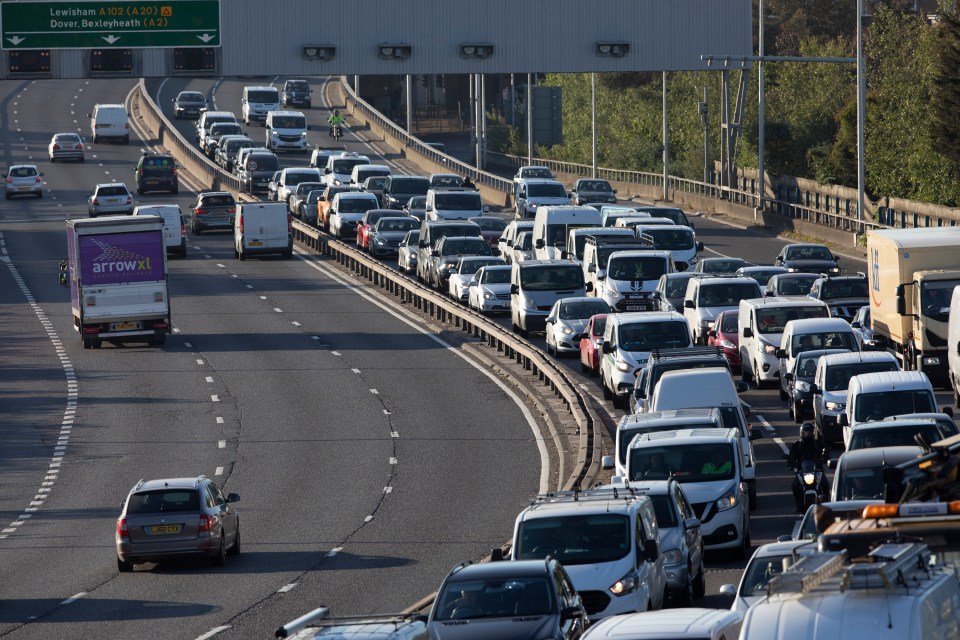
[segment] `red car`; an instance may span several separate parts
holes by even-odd
[[[600,364],[600,348],[603,342],[602,338],[606,322],[607,314],[598,314],[590,317],[580,340],[580,357],[581,371],[591,376],[598,376]]]
[[[395,210],[385,209],[372,209],[366,212],[358,225],[357,232],[357,247],[361,249],[369,249],[370,236],[376,224],[380,218],[390,216],[394,217],[398,214]]]
[[[708,332],[708,345],[721,347],[726,358],[733,372],[740,372],[741,362],[739,351],[738,322],[738,310],[722,311],[716,316],[713,329]]]

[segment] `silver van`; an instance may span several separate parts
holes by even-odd
[[[524,336],[530,331],[544,331],[548,315],[555,302],[560,298],[585,296],[588,289],[585,284],[581,267],[571,260],[530,260],[522,262],[513,262],[511,276],[511,317],[513,330]]]

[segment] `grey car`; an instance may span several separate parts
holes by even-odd
[[[655,290],[660,302],[661,307],[660,311],[676,311],[683,314],[683,302],[688,282],[693,276],[693,272],[687,272],[680,272],[670,273],[662,275]]]
[[[386,255],[395,255],[399,254],[403,240],[410,233],[419,234],[419,221],[406,216],[380,218],[369,233],[368,249],[373,256],[378,257]]]
[[[5,179],[5,198],[9,200],[13,197],[19,195],[31,195],[39,198],[43,198],[43,173],[39,172],[35,165],[14,165],[9,167],[7,173],[3,176]]]
[[[569,194],[571,203],[577,205],[594,205],[616,203],[616,195],[617,191],[613,189],[607,180],[583,178],[577,180]]]
[[[398,265],[401,271],[408,274],[416,272],[417,261],[419,250],[419,228],[408,232],[401,241],[399,247]]]
[[[181,557],[195,557],[206,558],[214,565],[224,565],[227,555],[239,555],[241,547],[240,520],[234,505],[241,497],[232,493],[225,497],[216,483],[203,475],[193,478],[172,478],[138,482],[123,501],[117,522],[115,538],[118,570],[122,572],[132,572],[135,565]]]
[[[215,228],[224,229],[233,229],[234,219],[236,212],[236,201],[232,193],[216,191],[217,192],[202,192],[198,194],[197,201],[190,214],[191,232],[195,235],[200,235],[206,230]]]
[[[819,277],[817,274],[798,273],[786,273],[774,275],[769,278],[766,288],[764,292],[765,296],[804,296],[808,295],[813,284]]]
[[[52,137],[48,145],[48,159],[52,164],[58,160],[74,159],[82,163],[85,159],[83,139],[77,133],[56,133]]]
[[[403,212],[407,215],[416,218],[421,221],[425,220],[426,210],[426,196],[414,196],[409,199],[403,207]],[[380,200],[382,201],[382,190]]]
[[[196,91],[182,91],[172,100],[174,107],[174,114],[175,118],[199,118],[202,113],[207,109],[207,103],[204,94]]]
[[[603,299],[590,296],[561,298],[555,302],[546,320],[545,335],[546,347],[548,354],[552,353],[558,356],[578,354],[580,350],[580,340],[573,337],[583,332],[591,316],[598,314],[606,314],[611,313],[610,307]]]
[[[134,204],[132,195],[124,183],[104,183],[96,185],[94,192],[88,197],[88,211],[89,217],[94,218],[100,215],[121,214],[132,215]]]

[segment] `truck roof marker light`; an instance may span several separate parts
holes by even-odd
[[[899,505],[895,504],[881,504],[877,505],[870,505],[865,507],[862,513],[862,519],[873,519],[885,517],[892,517],[897,515],[899,510]]]

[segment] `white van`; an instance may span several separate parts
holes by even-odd
[[[692,608],[672,608],[659,611],[626,614],[610,619],[601,621],[591,626],[581,638],[585,640],[734,640],[739,637],[744,615],[742,612],[720,609]]]
[[[684,317],[672,311],[662,312],[646,312],[608,314],[604,330],[600,361],[601,388],[605,399],[612,400],[615,407],[628,409],[637,376],[646,365],[653,349],[682,349],[690,346],[689,330]]]
[[[561,253],[561,258],[573,260],[579,264],[583,263],[584,250],[587,236],[592,236],[597,238],[610,237],[621,237],[634,238],[635,234],[630,229],[612,228],[608,228],[600,226],[593,227],[581,227],[570,229],[568,234],[567,243],[565,251]]]
[[[601,226],[601,215],[594,207],[563,205],[557,206],[545,205],[537,208],[534,220],[533,241],[537,260],[559,259],[566,246],[569,230],[580,227]]]
[[[844,352],[825,355],[819,358],[810,391],[812,395],[812,405],[817,433],[827,444],[842,441],[842,432],[839,422],[839,416],[846,411],[849,382],[852,377],[869,373],[899,371],[899,362],[893,354],[885,351],[863,351],[859,352]]]
[[[362,165],[371,165],[369,157],[353,152],[343,152],[338,154],[330,156],[323,171],[324,174],[322,180],[325,184],[333,186],[349,184],[355,167]]]
[[[787,323],[791,320],[829,317],[829,310],[827,304],[819,300],[778,297],[743,299],[739,304],[738,327],[742,379],[746,381],[755,380],[759,389],[777,383],[781,375],[780,362],[776,355],[776,350],[781,347],[783,332]]]
[[[712,550],[730,549],[739,559],[745,559],[750,551],[749,495],[743,491],[742,459],[739,436],[736,430],[698,429],[683,429],[674,431],[653,432],[637,436],[630,445],[627,457],[627,481],[640,479],[653,462],[651,457],[658,455],[677,481],[681,483],[685,493],[701,522],[701,532],[705,549]]]
[[[275,86],[244,86],[241,101],[242,120],[246,126],[252,121],[265,122],[270,111],[277,111],[281,110],[280,92]]]
[[[514,220],[509,222],[501,235],[498,245],[499,253],[509,265],[512,261],[512,252],[516,238],[522,232],[527,231],[532,233],[533,225],[533,221]]]
[[[186,225],[179,205],[166,204],[164,205],[143,205],[135,207],[132,215],[136,216],[151,215],[160,216],[163,220],[163,236],[167,252],[185,257],[187,252],[186,235]]]
[[[781,347],[776,350],[776,356],[780,362],[780,372],[794,371],[795,361],[798,355],[804,351],[823,349],[845,349],[849,351],[859,351],[858,343],[852,329],[846,321],[840,318],[809,318],[788,321],[784,328],[781,341]]]
[[[947,341],[948,365],[948,375],[952,391],[953,389],[955,405],[960,408],[960,287],[956,287],[953,291],[948,318],[953,320],[948,322],[948,337]]]
[[[960,586],[953,568],[931,565],[931,552],[924,542],[882,543],[856,562],[850,562],[846,551],[806,554],[767,584],[766,596],[750,607],[745,614],[740,638],[781,638],[791,640],[849,640],[853,638],[868,638],[872,640],[922,640],[960,637]]]
[[[747,277],[707,276],[690,278],[684,298],[684,315],[690,326],[691,338],[695,344],[707,345],[707,333],[714,328],[714,320],[721,311],[738,311],[740,300],[763,298],[759,285],[755,279]]]
[[[654,388],[648,403],[651,411],[663,411],[673,409],[718,408],[725,428],[737,430],[743,457],[741,464],[743,477],[748,488],[752,509],[757,509],[756,461],[752,441],[763,438],[763,431],[758,427],[749,427],[731,375],[726,368],[712,367],[708,368],[667,371],[662,375]]]
[[[124,104],[96,104],[92,113],[87,115],[90,119],[91,137],[93,143],[105,140],[122,141],[123,144],[128,144],[130,139],[129,128],[129,115]]]
[[[478,191],[471,188],[451,188],[435,189],[431,188],[427,191],[425,209],[425,220],[464,220],[474,217],[479,217],[489,210],[489,207],[484,205]]]
[[[647,221],[643,221],[633,228],[637,236],[646,235],[653,239],[655,248],[672,252],[676,270],[681,271],[693,270],[699,259],[697,254],[704,250],[703,242],[696,242],[695,234],[692,228],[686,226],[672,225],[649,225]]]
[[[595,295],[603,299],[614,312],[653,310],[656,306],[653,294],[661,276],[675,271],[673,257],[671,251],[642,249],[638,250],[614,251],[608,258],[605,273],[596,275],[598,283]]]
[[[297,151],[302,152],[307,150],[307,123],[305,115],[298,111],[270,111],[265,118],[265,147],[272,151]]]
[[[381,177],[393,175],[390,166],[375,164],[359,164],[354,166],[350,176],[350,184],[363,185],[366,179],[370,177]]]
[[[241,262],[252,254],[280,254],[287,258],[292,257],[293,250],[292,219],[284,203],[251,202],[238,204],[234,222],[234,241],[235,255]]]
[[[558,299],[568,297],[581,297],[586,295],[587,290],[580,267],[570,260],[531,260],[520,262],[513,261],[511,275],[511,317],[513,331],[525,336],[530,331],[544,331],[550,310]]]
[[[578,593],[582,596],[587,613],[592,621],[619,614],[659,609],[665,604],[666,579],[659,547],[659,532],[655,510],[651,498],[623,486],[615,492],[607,489],[542,494],[516,517],[511,560],[534,560],[552,557],[563,565]]]
[[[931,413],[937,411],[936,400],[932,385],[925,373],[917,371],[893,371],[870,373],[854,376],[848,382],[846,411],[838,417],[843,433],[844,446],[848,443],[852,427],[859,423],[885,419],[892,416],[916,413]]]
[[[648,251],[653,251],[652,240],[640,238],[632,235],[598,236],[588,235],[583,239],[584,245],[581,265],[585,280],[593,286],[594,295],[600,295],[603,281],[606,277],[606,273],[609,257],[615,252],[635,250]],[[637,311],[657,309],[660,302],[652,299],[650,303],[644,303],[641,308],[631,309]]]

